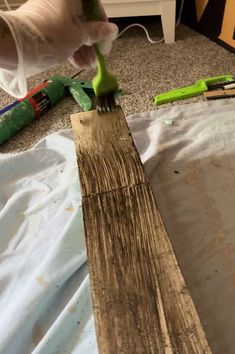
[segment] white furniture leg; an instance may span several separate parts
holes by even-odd
[[[174,0],[164,0],[166,1],[162,1],[162,9],[161,18],[163,31],[165,42],[165,43],[170,44],[174,42],[175,41],[175,37],[176,13],[176,1]]]

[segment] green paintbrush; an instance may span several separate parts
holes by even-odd
[[[104,57],[101,53],[97,45],[94,45],[97,56],[98,64],[98,71],[96,76],[93,80],[93,86],[94,90],[97,100],[97,110],[100,112],[105,112],[112,111],[116,110],[115,94],[118,90],[118,82],[116,78],[108,70],[105,61]],[[89,21],[100,21],[100,13],[99,4],[97,0],[83,0],[83,7],[84,13],[86,17]]]

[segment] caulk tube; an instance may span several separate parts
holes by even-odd
[[[55,79],[47,81],[29,93],[24,100],[16,102],[17,104],[5,112],[5,114],[0,115],[0,144],[6,141],[24,127],[31,123],[35,119],[39,118],[64,97],[66,93],[65,91],[66,89],[64,84],[58,79]]]

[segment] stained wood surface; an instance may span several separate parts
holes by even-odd
[[[206,99],[220,98],[224,98],[235,97],[235,89],[228,89],[224,90],[220,89],[221,90],[217,90],[207,91],[203,93],[204,97],[208,98]]]
[[[104,354],[153,354],[162,353],[166,354],[177,353],[181,354],[206,353],[211,352],[198,316],[180,270],[160,215],[151,189],[148,182],[121,109],[117,112],[100,115],[95,111],[80,113],[72,116],[82,194],[82,200],[90,279],[91,283],[96,330],[99,353]]]

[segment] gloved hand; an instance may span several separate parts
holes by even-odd
[[[100,6],[103,21],[97,22],[90,22],[86,21],[83,11],[81,0],[29,0],[16,10],[12,11],[0,12],[0,16],[8,25],[15,41],[17,52],[17,60],[13,60],[17,63],[14,69],[4,68],[0,68],[0,85],[13,96],[18,97],[22,97],[26,95],[27,91],[26,77],[33,75],[55,65],[63,62],[68,58],[74,64],[81,68],[91,65],[95,62],[95,54],[94,50],[91,46],[95,43],[99,43],[100,50],[105,54],[111,49],[112,41],[116,38],[118,30],[116,26],[106,21],[106,17],[103,9],[101,5]]]

